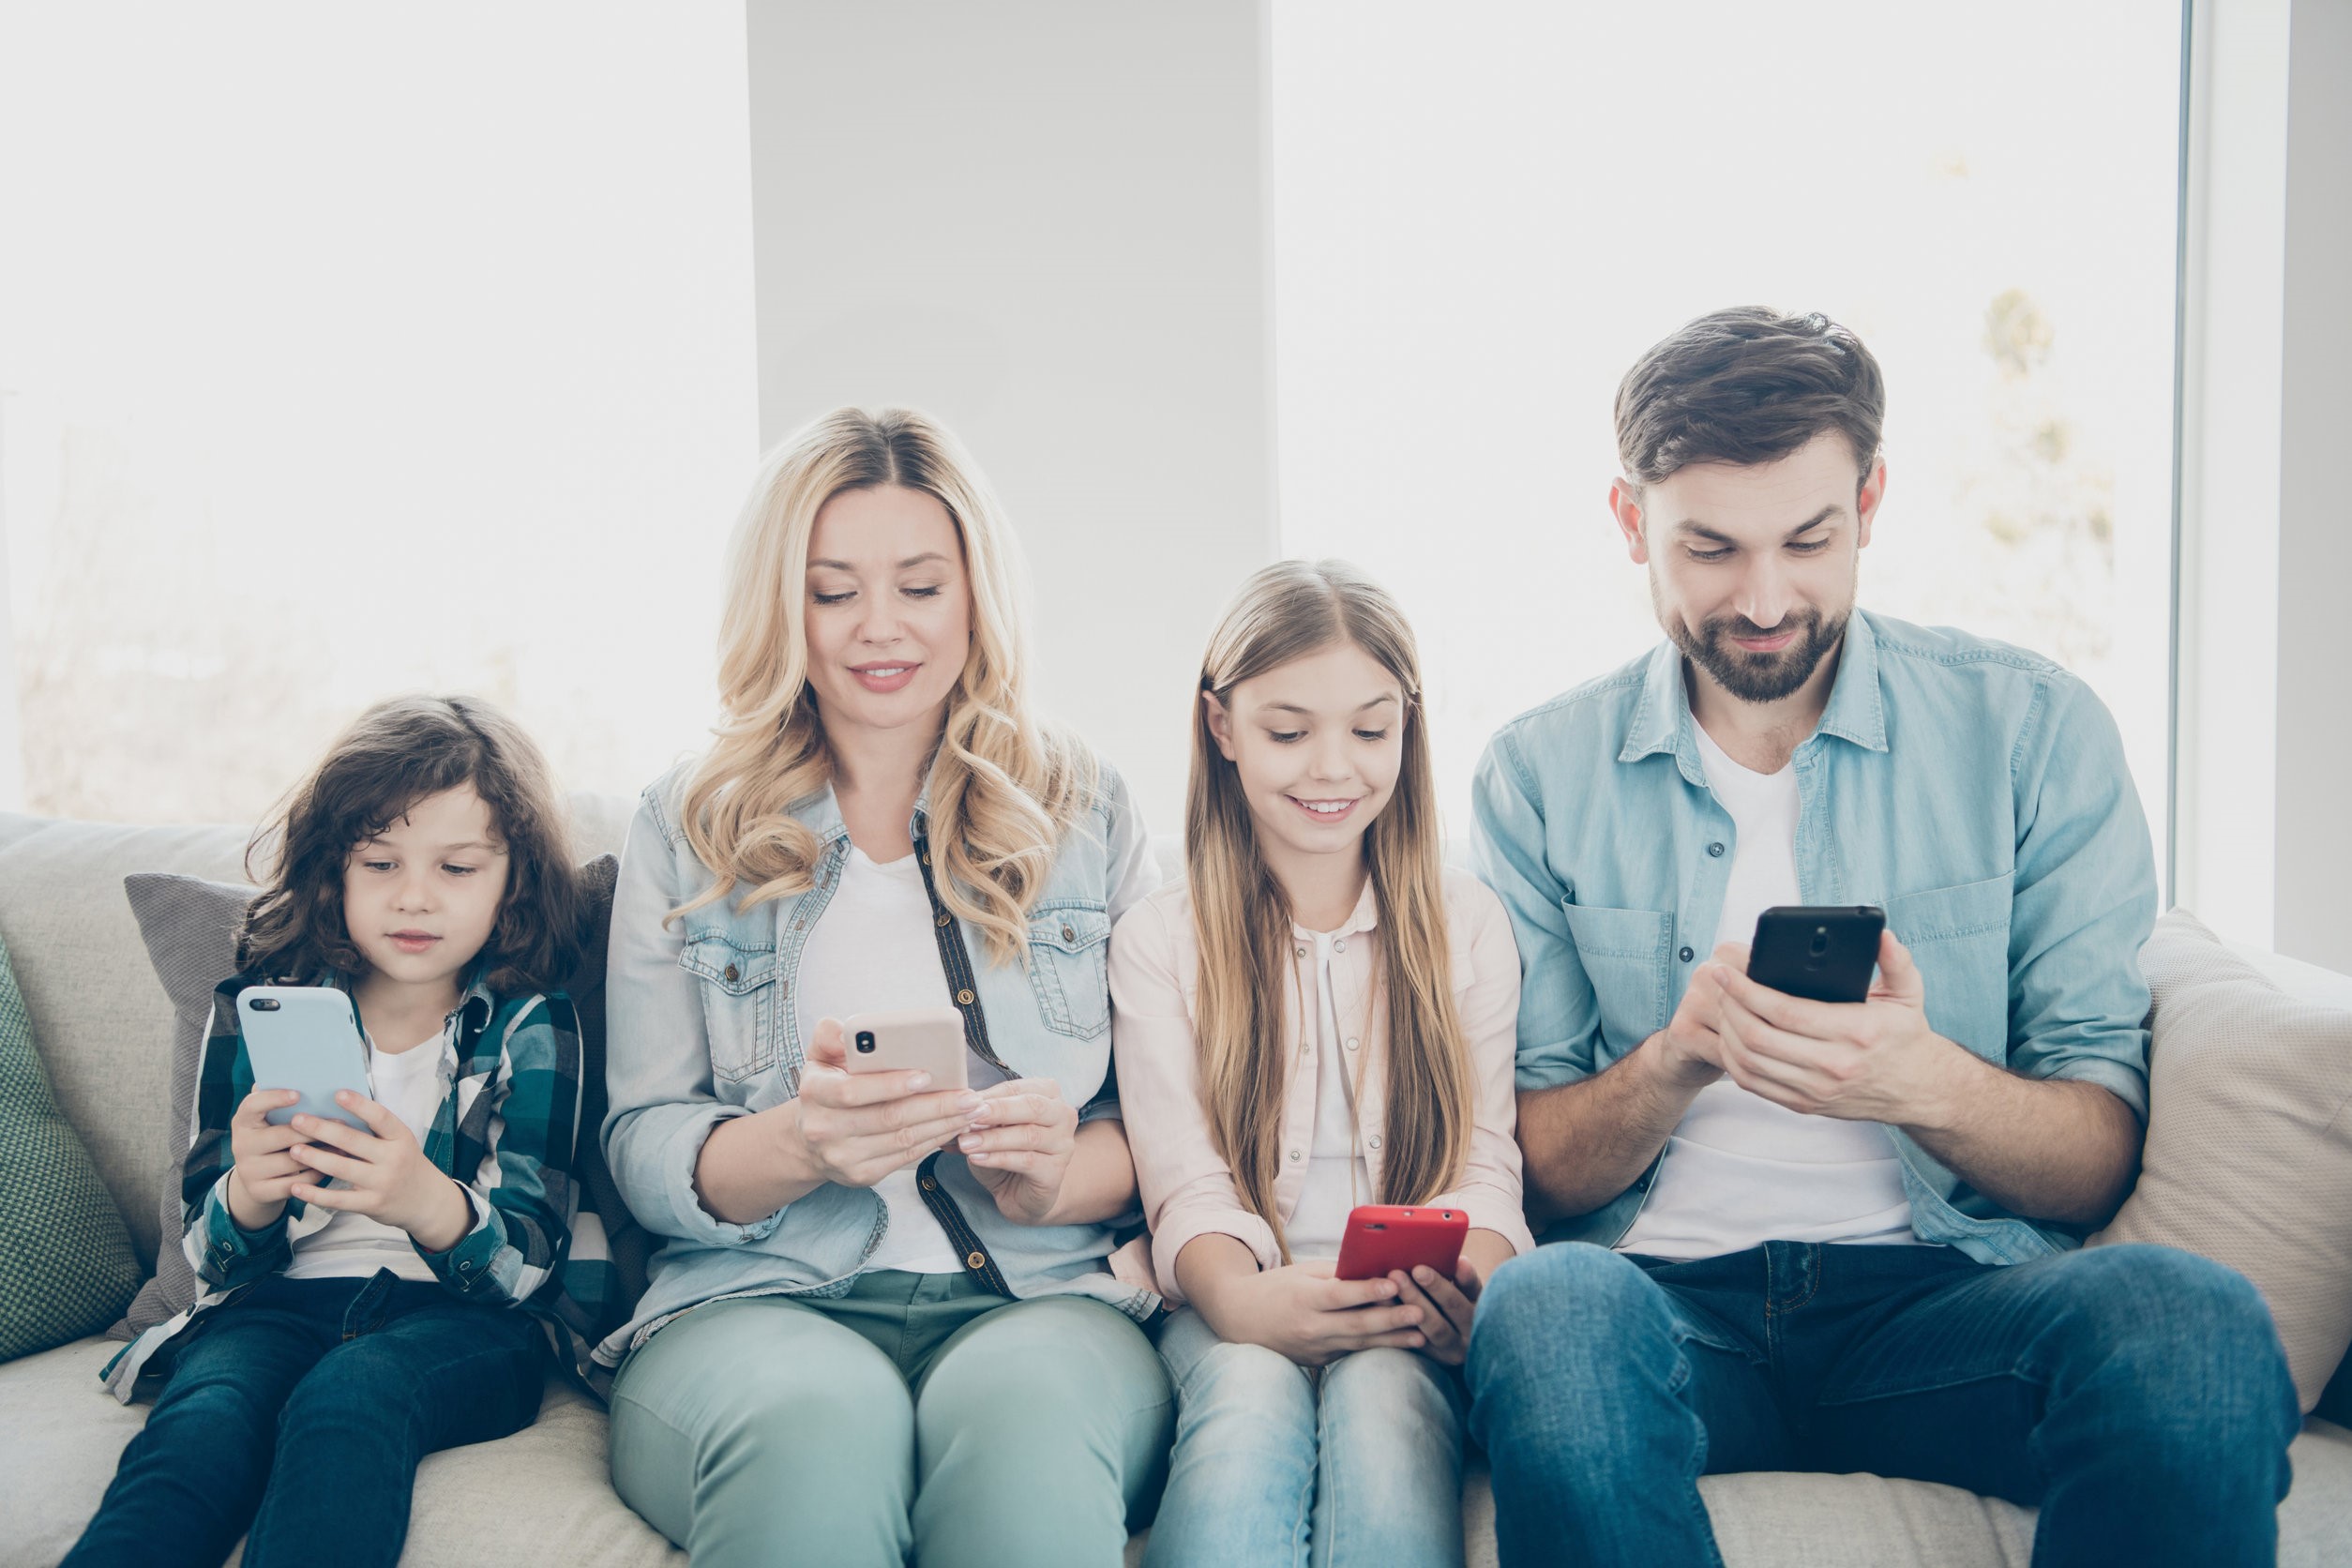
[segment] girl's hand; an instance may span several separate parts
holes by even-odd
[[[929,1075],[912,1070],[855,1074],[846,1071],[847,1052],[840,1022],[826,1018],[813,1031],[797,1096],[790,1104],[794,1120],[791,1135],[813,1181],[870,1188],[890,1173],[916,1164],[974,1125],[983,1103],[981,1095],[965,1090],[928,1091]]]
[[[982,1093],[983,1105],[972,1128],[957,1140],[976,1180],[991,1194],[1004,1217],[1026,1226],[1046,1223],[1055,1209],[1075,1151],[1078,1118],[1077,1109],[1064,1102],[1054,1080],[1021,1078],[996,1085]]]
[[[301,1097],[296,1091],[256,1088],[241,1102],[229,1125],[233,1163],[225,1194],[233,1219],[248,1232],[264,1229],[278,1219],[295,1184],[307,1180],[308,1170],[290,1152],[307,1140],[307,1135],[291,1124],[275,1125],[265,1122],[266,1113],[296,1103]]]
[[[1409,1276],[1404,1271],[1393,1271],[1388,1277],[1396,1285],[1400,1301],[1422,1307],[1426,1338],[1423,1352],[1443,1364],[1458,1366],[1466,1360],[1477,1299],[1484,1284],[1477,1266],[1468,1256],[1460,1257],[1452,1281],[1426,1265],[1417,1265]]]
[[[1212,1325],[1228,1340],[1245,1340],[1274,1349],[1303,1365],[1320,1366],[1356,1350],[1373,1348],[1422,1349],[1426,1342],[1423,1329],[1427,1308],[1397,1302],[1398,1288],[1394,1278],[1345,1281],[1333,1277],[1334,1263],[1325,1260],[1296,1263],[1228,1282],[1217,1293],[1217,1308]]]
[[[295,1117],[293,1125],[315,1142],[295,1147],[293,1154],[310,1171],[310,1185],[294,1184],[293,1194],[326,1209],[366,1214],[387,1226],[406,1231],[425,1252],[449,1251],[475,1228],[475,1211],[464,1189],[428,1159],[413,1135],[398,1116],[371,1099],[349,1091],[339,1091],[336,1104],[364,1120],[370,1131],[356,1131],[339,1122],[305,1115]],[[326,1180],[342,1180],[347,1188],[328,1188]]]

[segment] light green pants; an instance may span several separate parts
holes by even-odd
[[[846,1297],[819,1301],[766,1295],[698,1307],[660,1331],[624,1364],[611,1393],[611,1467],[620,1497],[704,1568],[804,1564],[833,1568],[962,1567],[1115,1568],[1129,1533],[1129,1515],[1156,1489],[1172,1433],[1173,1396],[1160,1359],[1138,1325],[1106,1304],[1071,1295],[1006,1303],[960,1276],[884,1271],[862,1276]]]

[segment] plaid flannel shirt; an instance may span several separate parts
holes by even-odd
[[[445,1093],[422,1148],[428,1159],[464,1186],[476,1216],[472,1229],[446,1252],[417,1251],[446,1289],[470,1302],[530,1311],[544,1321],[560,1363],[579,1374],[591,1348],[624,1309],[618,1277],[594,1214],[581,1214],[573,1168],[582,1099],[580,1034],[572,1005],[560,992],[499,999],[477,978],[446,1021],[441,1044]],[[244,1231],[230,1214],[224,1184],[233,1164],[229,1121],[255,1083],[235,1013],[235,995],[256,978],[240,975],[218,987],[194,1102],[191,1138],[181,1182],[186,1218],[183,1245],[204,1292],[189,1309],[141,1334],[102,1373],[110,1391],[126,1402],[143,1392],[146,1374],[164,1368],[155,1356],[197,1318],[291,1263],[295,1244],[324,1227],[332,1213],[290,1198],[278,1220],[259,1231]]]

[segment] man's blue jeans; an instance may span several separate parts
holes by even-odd
[[[2170,1248],[2122,1244],[1994,1268],[1943,1247],[1772,1244],[1719,1259],[1675,1264],[1575,1244],[1545,1246],[1499,1269],[1480,1300],[1468,1367],[1474,1433],[1490,1457],[1503,1564],[1720,1565],[1697,1481],[1703,1473],[1757,1470],[1860,1471],[1939,1482],[2040,1508],[2035,1568],[2126,1562],[2225,1568],[2275,1561],[2277,1504],[2289,1488],[2287,1449],[2301,1422],[2269,1310],[2246,1279],[2223,1266]]]
[[[73,1568],[217,1568],[248,1527],[246,1568],[333,1562],[339,1568],[396,1564],[406,1537],[415,1469],[428,1452],[504,1437],[530,1424],[538,1410],[549,1353],[542,1325],[526,1312],[465,1304],[434,1283],[402,1281],[384,1270],[369,1278],[291,1280],[274,1275],[199,1318],[172,1348],[173,1368],[144,1427],[128,1445],[98,1514],[64,1562]]]

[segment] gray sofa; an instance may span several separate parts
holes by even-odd
[[[153,870],[237,880],[245,832],[233,826],[147,827],[90,824],[0,813],[0,930],[13,957],[41,1051],[63,1108],[88,1143],[147,1263],[158,1243],[158,1204],[182,1153],[168,1113],[172,1016],[121,890],[125,874]],[[550,1382],[538,1424],[475,1455],[429,1457],[419,1474],[405,1564],[424,1568],[539,1562],[648,1568],[686,1559],[619,1500],[608,1484],[603,1414],[563,1385]],[[1731,1568],[2022,1568],[2030,1556],[2032,1512],[1945,1486],[1857,1475],[1757,1474],[1710,1477],[1701,1485]],[[91,1515],[144,1410],[121,1408],[98,1387],[98,1370],[118,1347],[94,1338],[0,1364],[0,1568],[54,1564]],[[2352,1561],[2352,1431],[2314,1417],[2295,1444],[2296,1487],[2281,1510],[2282,1562],[2293,1568],[2333,1568]],[[2267,955],[2248,955],[2291,992],[2352,1008],[2352,980]],[[583,797],[574,805],[582,854],[618,850],[630,802]],[[1470,1562],[1493,1563],[1492,1508],[1483,1470],[1474,1473],[1464,1498]]]

